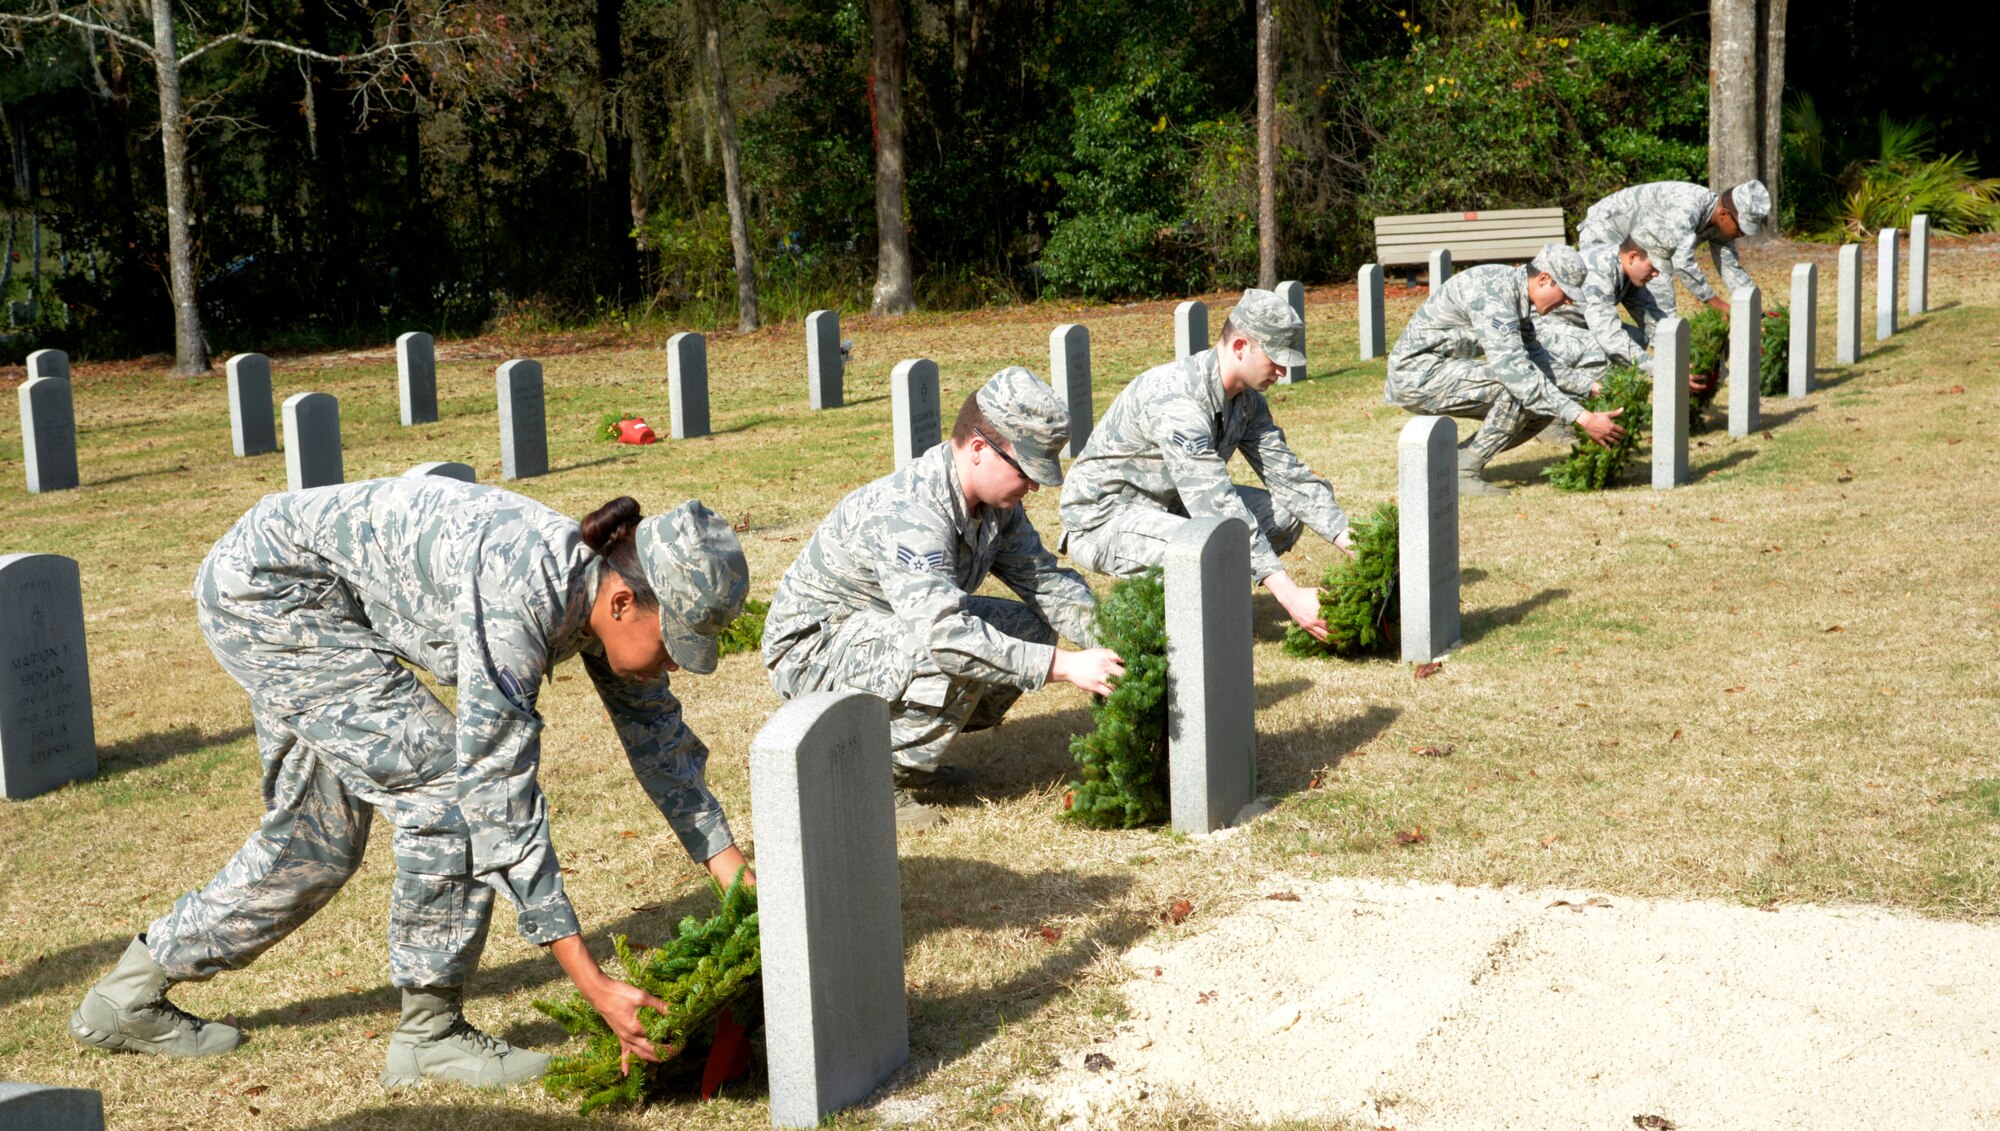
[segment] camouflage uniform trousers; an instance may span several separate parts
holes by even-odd
[[[1530,412],[1505,387],[1482,357],[1443,357],[1427,353],[1398,364],[1398,403],[1415,415],[1441,415],[1482,420],[1481,426],[1458,446],[1481,468],[1497,455],[1527,442],[1557,418]],[[1592,371],[1554,364],[1546,350],[1538,349],[1530,352],[1537,365],[1547,368],[1559,389],[1580,400],[1595,379]]]
[[[265,815],[240,850],[204,889],[186,894],[147,930],[148,951],[174,981],[204,981],[222,970],[244,967],[324,907],[361,865],[375,809],[392,821],[396,874],[388,916],[391,982],[402,988],[462,986],[476,966],[490,923],[495,891],[470,875],[471,833],[456,801],[455,718],[392,654],[359,646],[372,634],[345,584],[319,582],[309,594],[288,593],[278,600],[241,600],[228,595],[230,569],[212,554],[197,579],[198,619],[217,661],[249,692],[262,762]],[[298,710],[302,689],[316,704]]]
[[[892,758],[897,768],[933,769],[958,733],[995,727],[1022,694],[1021,687],[943,674],[926,648],[912,638],[895,614],[864,612],[850,615],[807,657],[789,652],[772,672],[774,685],[786,699],[813,691],[855,689],[881,696],[889,702]],[[965,599],[966,611],[1007,635],[1037,644],[1056,645],[1059,635],[1037,611],[1020,600],[975,596]]]
[[[1137,501],[1092,530],[1069,532],[1064,543],[1065,552],[1079,567],[1116,577],[1132,577],[1164,562],[1168,541],[1190,518],[1185,514],[1161,510]],[[1233,492],[1254,518],[1275,554],[1283,555],[1297,543],[1305,528],[1303,521],[1276,502],[1268,490],[1237,484]]]

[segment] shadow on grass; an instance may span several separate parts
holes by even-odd
[[[1496,629],[1514,626],[1541,608],[1569,596],[1571,591],[1566,588],[1548,588],[1521,600],[1505,606],[1472,610],[1465,613],[1461,626],[1462,642],[1468,644],[1477,641]]]
[[[1315,772],[1337,766],[1349,756],[1379,739],[1401,716],[1401,708],[1377,704],[1329,729],[1317,724],[1278,734],[1259,734],[1258,794],[1280,801],[1308,788]]]
[[[1761,431],[1783,426],[1816,412],[1819,406],[1804,401],[1780,395],[1762,399],[1759,412]],[[1774,410],[1765,408],[1766,403],[1783,406]]]
[[[760,413],[749,417],[725,428],[712,429],[710,435],[723,435],[744,432],[763,425],[780,421],[785,418],[774,414]]]
[[[100,487],[139,479],[186,472],[189,466],[185,463],[170,467],[165,467],[144,471],[139,471],[101,478],[94,478],[80,484],[85,487]]]
[[[96,778],[100,780],[151,767],[192,752],[239,741],[254,734],[252,727],[246,725],[208,734],[193,725],[181,725],[168,730],[98,747],[99,769]]]
[[[1476,567],[1466,567],[1461,569],[1460,576],[1462,585],[1475,584],[1486,579],[1488,575],[1487,571]]]
[[[1738,448],[1717,459],[1696,464],[1691,462],[1690,471],[1690,483],[1697,483],[1728,470],[1740,464],[1755,458],[1757,454],[1756,449],[1746,448]]]
[[[587,460],[550,468],[544,475],[550,476],[584,469],[618,461],[621,455],[616,454]]]
[[[954,743],[945,761],[972,768],[980,774],[980,780],[970,788],[936,790],[923,796],[925,802],[938,804],[948,815],[955,805],[975,805],[981,800],[1013,800],[1062,787],[1076,772],[1076,764],[1069,751],[1072,736],[1091,733],[1096,727],[1086,706],[1040,715],[1009,718],[999,727],[960,736]],[[1312,681],[1303,678],[1261,683],[1256,688],[1257,709],[1263,711],[1312,688]]]
[[[134,937],[132,933],[126,932],[111,937],[74,945],[52,953],[37,955],[22,962],[14,973],[0,977],[0,1009],[35,996],[72,987],[79,989],[107,974]],[[81,1000],[80,991],[75,996]]]
[[[1122,900],[1132,883],[1127,877],[1091,875],[1066,869],[1022,873],[990,862],[946,857],[908,857],[901,863],[906,947],[936,931],[962,928],[1027,934],[1044,924],[1082,918],[1096,920],[1087,933],[1070,928],[1071,936],[1050,945],[1035,937],[1031,945],[1044,953],[1027,968],[997,983],[945,989],[924,978],[913,979],[909,994],[911,1060],[895,1084],[900,1088],[963,1056],[1008,1027],[1028,1019],[1053,998],[1064,993],[1105,951],[1122,952],[1155,928],[1152,921],[1135,910],[1104,910]]]

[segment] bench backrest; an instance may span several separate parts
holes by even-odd
[[[1548,242],[1568,242],[1562,210],[1558,207],[1379,217],[1374,218],[1378,262],[1387,267],[1425,264],[1432,249],[1449,249],[1454,266],[1480,262],[1529,260]]]

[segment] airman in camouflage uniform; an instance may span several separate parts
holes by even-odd
[[[767,614],[762,654],[776,692],[786,700],[806,692],[847,688],[879,695],[890,703],[892,752],[898,776],[898,827],[926,827],[938,818],[911,795],[912,788],[970,780],[970,773],[937,761],[958,732],[995,726],[1020,695],[1058,677],[1103,691],[1102,671],[1116,669],[1116,655],[1095,647],[1095,597],[1078,573],[1058,565],[1019,502],[1029,491],[1063,482],[1057,454],[1067,440],[1068,414],[1054,392],[1025,369],[1011,366],[992,377],[963,407],[951,437],[893,473],[853,491],[834,508],[784,575]],[[1020,601],[970,595],[991,575],[1021,596]],[[1098,676],[1079,681],[1070,670],[1081,656]],[[1057,633],[1085,647],[1084,654],[1059,651]]]
[[[1389,356],[1384,390],[1386,402],[1416,413],[1483,419],[1482,427],[1460,445],[1459,480],[1461,494],[1490,495],[1505,493],[1479,476],[1491,458],[1529,439],[1553,420],[1582,426],[1599,443],[1614,442],[1623,433],[1609,414],[1587,412],[1577,400],[1593,393],[1594,371],[1559,362],[1538,340],[1532,315],[1553,310],[1582,294],[1586,272],[1579,254],[1564,244],[1548,244],[1526,268],[1490,263],[1458,272],[1432,294],[1404,328]]]
[[[1647,248],[1665,252],[1664,261],[1656,263],[1662,274],[1648,286],[1659,309],[1669,315],[1676,310],[1673,281],[1676,276],[1699,302],[1727,311],[1728,300],[1717,296],[1694,257],[1699,244],[1707,242],[1715,265],[1730,292],[1753,284],[1737,255],[1735,240],[1741,236],[1758,234],[1771,212],[1770,193],[1760,181],[1751,179],[1718,195],[1701,185],[1685,182],[1657,182],[1631,186],[1604,198],[1589,208],[1577,234],[1580,245],[1617,244],[1631,237]]]
[[[1652,343],[1658,323],[1666,317],[1647,285],[1660,274],[1649,251],[1630,239],[1624,245],[1602,244],[1584,246],[1578,250],[1586,272],[1581,295],[1575,301],[1544,314],[1534,314],[1532,321],[1537,338],[1558,364],[1577,369],[1601,368],[1608,364],[1640,366]],[[1618,317],[1621,306],[1634,317],[1634,324],[1627,324]]]
[[[1303,364],[1304,325],[1296,311],[1273,291],[1247,289],[1226,322],[1217,346],[1145,371],[1120,392],[1073,464],[1061,503],[1065,551],[1083,568],[1122,577],[1135,575],[1163,561],[1168,540],[1191,517],[1237,518],[1250,530],[1252,579],[1266,586],[1302,626],[1323,632],[1315,591],[1292,583],[1280,560],[1307,528],[1346,550],[1349,524],[1328,481],[1298,457],[1273,419],[1264,393],[1289,366]],[[1240,452],[1268,489],[1234,485],[1228,464]]]
[[[226,1051],[241,1039],[234,1028],[191,1017],[164,1000],[166,987],[245,966],[324,906],[359,868],[375,812],[392,822],[396,875],[388,916],[391,982],[405,990],[405,1023],[392,1043],[385,1085],[433,1074],[491,1086],[539,1076],[546,1058],[482,1035],[463,1020],[457,1003],[484,945],[496,889],[513,901],[522,937],[544,946],[580,932],[550,840],[548,806],[537,782],[542,722],[536,696],[558,662],[580,655],[641,783],[694,859],[707,862],[734,844],[720,804],[705,783],[706,746],[688,728],[664,674],[646,683],[616,675],[588,624],[601,579],[614,576],[567,517],[511,492],[437,477],[380,480],[266,496],[205,557],[194,586],[201,629],[219,663],[248,691],[262,760],[265,815],[258,829],[206,888],[186,894],[149,927],[71,1019],[72,1033],[87,1044],[184,1056]],[[658,598],[665,654],[693,672],[714,670],[716,631],[740,610],[749,577],[729,525],[696,502],[638,524],[635,548]],[[402,1030],[415,1027],[461,1046],[457,1072],[434,1071]],[[457,689],[456,716],[412,672],[415,667]]]

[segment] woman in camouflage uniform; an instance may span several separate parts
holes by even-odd
[[[691,855],[725,883],[745,864],[705,779],[706,747],[685,725],[665,673],[679,668],[706,674],[717,665],[716,634],[739,613],[749,583],[743,553],[727,522],[695,501],[647,520],[631,498],[614,499],[579,524],[519,494],[426,476],[381,480],[266,496],[214,547],[199,569],[194,590],[202,632],[222,666],[249,692],[264,769],[265,817],[240,851],[202,891],[188,893],[131,944],[117,968],[91,990],[69,1023],[76,1038],[93,1046],[189,1057],[225,1052],[241,1042],[237,1028],[188,1015],[165,999],[168,987],[246,965],[325,905],[360,865],[375,811],[392,821],[396,874],[388,922],[391,980],[403,990],[403,1017],[390,1044],[384,1087],[435,1077],[495,1087],[540,1077],[548,1058],[483,1034],[463,1018],[460,996],[484,946],[496,888],[513,900],[522,936],[547,947],[636,1057],[654,1058],[636,1020],[640,1005],[662,1006],[640,990],[602,975],[583,944],[551,844],[546,801],[537,784],[541,725],[536,693],[559,661],[579,655],[613,721],[637,776]],[[455,716],[412,672],[412,665],[457,688]]]

